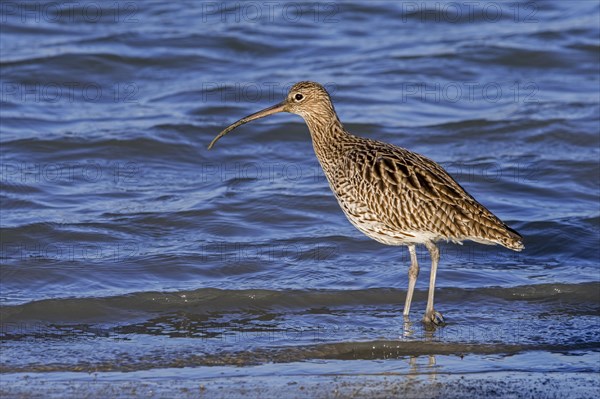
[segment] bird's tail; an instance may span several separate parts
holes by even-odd
[[[500,244],[509,249],[516,251],[520,251],[524,249],[523,238],[517,231],[505,225],[504,233],[499,241]]]

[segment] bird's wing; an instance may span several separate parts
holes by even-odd
[[[350,146],[344,152],[343,167],[337,168],[339,180],[355,188],[352,195],[362,205],[378,216],[391,230],[425,232],[456,240],[479,238],[483,240],[496,241],[497,235],[506,235],[507,226],[465,191],[440,165],[425,157],[402,148],[376,141],[366,140]]]

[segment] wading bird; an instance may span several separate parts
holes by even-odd
[[[216,136],[210,144],[208,150],[225,134],[245,123],[280,112],[294,113],[302,117],[308,126],[311,136],[314,150],[330,186],[347,218],[356,228],[369,237],[384,244],[408,246],[411,262],[408,272],[409,282],[403,315],[408,318],[419,268],[416,253],[416,244],[422,244],[428,249],[431,259],[430,282],[426,309],[423,322],[438,325],[445,323],[442,315],[434,310],[434,293],[439,254],[436,242],[443,240],[458,243],[469,240],[485,244],[498,244],[516,251],[523,250],[522,237],[474,199],[439,165],[432,160],[403,148],[386,143],[353,135],[345,130],[336,113],[328,92],[319,83],[304,81],[296,84],[291,88],[285,100],[278,104],[243,118],[229,126]]]

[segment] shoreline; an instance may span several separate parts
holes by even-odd
[[[501,398],[507,397],[514,398],[595,398],[600,392],[600,379],[597,372],[551,372],[499,371],[493,372],[458,374],[427,374],[405,375],[382,374],[378,375],[315,375],[308,374],[276,376],[229,376],[217,378],[191,378],[153,377],[129,380],[129,373],[125,373],[119,378],[98,373],[82,373],[78,376],[62,376],[45,373],[34,375],[28,373],[7,376],[11,381],[10,386],[3,381],[0,385],[0,396],[9,398],[165,398],[195,398],[199,397],[222,398],[339,398],[385,398],[392,397],[415,398],[442,398],[446,399],[472,397]],[[190,371],[202,372],[198,368]]]

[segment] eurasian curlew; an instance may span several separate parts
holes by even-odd
[[[436,242],[443,240],[459,243],[469,240],[485,244],[498,244],[516,251],[523,250],[522,237],[469,195],[443,168],[432,160],[403,148],[386,143],[356,136],[345,130],[336,113],[328,92],[319,83],[304,81],[296,84],[291,88],[285,100],[280,103],[239,120],[225,129],[214,138],[208,148],[212,148],[216,141],[232,130],[245,123],[280,112],[294,113],[303,117],[310,131],[314,150],[331,188],[349,221],[359,230],[371,238],[387,245],[407,245],[412,262],[408,272],[409,281],[403,316],[408,317],[419,268],[416,253],[416,244],[424,244],[431,256],[431,270],[427,305],[423,321],[427,323],[444,324],[443,316],[434,310],[434,293],[439,254]]]

